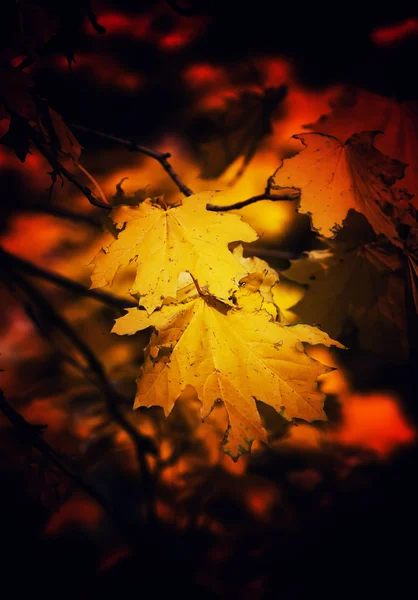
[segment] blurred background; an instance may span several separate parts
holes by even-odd
[[[167,420],[159,408],[131,411],[135,385],[149,331],[124,338],[109,333],[121,310],[30,273],[28,262],[89,287],[92,257],[116,235],[109,218],[67,182],[51,186],[50,165],[34,147],[21,162],[15,144],[0,144],[2,192],[0,242],[8,257],[0,264],[3,275],[0,291],[0,386],[9,402],[57,452],[59,457],[87,482],[87,492],[42,454],[0,414],[1,532],[4,580],[18,593],[87,597],[109,593],[199,594],[205,598],[306,598],[308,594],[376,596],[386,590],[403,597],[415,582],[413,543],[416,537],[416,354],[402,353],[409,323],[398,324],[388,343],[365,344],[351,332],[341,337],[349,351],[312,350],[312,356],[337,369],[322,379],[328,423],[287,423],[266,406],[259,406],[271,440],[270,447],[258,443],[235,463],[220,448],[228,417],[219,405],[202,424],[195,394],[184,392]],[[27,20],[16,20],[16,2],[7,2],[2,23],[3,60],[16,68],[28,54],[11,51],[17,31],[29,33],[38,45],[24,70],[32,79],[35,92],[70,125],[84,126],[91,132],[72,129],[82,147],[80,167],[65,163],[83,184],[112,203],[135,203],[148,196],[178,197],[179,193],[158,162],[93,134],[94,129],[170,153],[174,169],[194,191],[225,190],[225,204],[260,194],[281,160],[295,152],[293,136],[324,115],[344,84],[404,103],[417,102],[418,10],[415,3],[399,2],[393,5],[353,2],[341,5],[194,0],[174,2],[113,2],[73,0],[53,10],[61,36],[49,35],[49,2],[17,2]],[[291,260],[325,246],[311,230],[309,218],[296,212],[296,202],[262,202],[237,211],[261,236],[244,254],[259,256],[285,276]],[[88,378],[83,351],[64,334],[57,313],[96,354],[120,400],[124,419],[158,448],[157,458],[148,453],[147,464],[154,481],[154,521],[143,520],[146,481],[138,464],[132,437],[109,417],[103,394]],[[133,270],[123,269],[110,291],[128,302],[133,299],[121,293]],[[283,292],[288,309],[303,296],[302,288],[288,286]],[[96,490],[113,511],[104,510],[88,490]]]

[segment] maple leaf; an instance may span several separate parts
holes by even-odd
[[[266,88],[262,93],[253,91],[245,91],[236,99],[228,99],[226,108],[220,112],[209,115],[198,123],[194,122],[191,128],[194,137],[199,130],[201,138],[194,143],[198,153],[203,159],[204,166],[201,173],[202,179],[215,179],[222,175],[235,160],[242,156],[242,163],[234,179],[240,178],[266,135],[272,133],[272,118],[287,94],[286,86]]]
[[[402,274],[402,264],[399,251],[394,246],[373,243],[354,246],[346,243],[333,243],[330,250],[312,252],[305,258],[294,260],[290,268],[283,274],[293,282],[306,287],[305,295],[290,309],[305,322],[318,324],[333,337],[338,337],[350,327],[358,329],[358,340],[361,347],[384,355],[396,360],[402,360],[407,354],[408,348],[406,330],[405,300],[404,296],[405,284]]]
[[[206,203],[214,196],[208,192],[199,194],[183,199],[181,206],[163,208],[160,203],[147,199],[137,207],[120,207],[112,212],[112,217],[118,228],[125,227],[119,234],[117,239],[97,254],[93,261],[92,288],[102,287],[111,282],[120,268],[128,265],[131,261],[135,261],[137,266],[137,275],[129,292],[140,297],[141,303],[149,313],[161,305],[165,298],[176,300],[179,272],[190,271],[199,282],[202,288],[208,288],[211,294],[224,300],[228,299],[234,286],[248,272],[228,249],[228,243],[239,240],[250,242],[256,239],[257,235],[253,229],[236,215],[210,212],[205,209]]]
[[[407,255],[407,269],[409,281],[409,285],[411,290],[412,296],[413,301],[416,312],[418,315],[418,254],[413,255],[408,253]]]
[[[266,435],[256,404],[258,400],[270,405],[286,419],[300,418],[309,421],[327,419],[323,409],[324,396],[317,388],[317,378],[330,370],[307,355],[303,343],[341,346],[321,330],[305,325],[284,326],[271,320],[271,316],[264,310],[250,312],[230,307],[210,296],[202,296],[185,304],[173,304],[164,306],[150,316],[140,309],[128,309],[127,314],[117,320],[112,331],[120,335],[129,335],[151,326],[155,329],[150,341],[138,386],[134,407],[161,405],[166,415],[170,413],[176,400],[188,384],[195,389],[201,404],[201,415],[203,419],[209,415],[216,402],[223,401],[229,417],[229,428],[224,444],[224,450],[234,458],[249,450],[254,439],[266,441]]]
[[[248,274],[239,280],[239,290],[234,292],[234,296],[240,306],[244,308],[263,308],[271,314],[274,319],[277,319],[280,315],[279,309],[275,302],[272,291],[273,287],[279,281],[279,275],[267,262],[257,257],[243,257],[243,246],[240,244],[234,249],[233,254],[248,271]],[[254,295],[258,290],[261,295]]]
[[[7,146],[13,150],[18,158],[23,162],[25,162],[27,154],[30,153],[30,138],[28,132],[27,121],[18,115],[13,115],[10,119],[6,134],[1,139],[1,143],[6,146]]]
[[[277,272],[265,261],[256,256],[250,257],[244,257],[243,254],[244,249],[241,243],[233,251],[234,256],[238,259],[241,264],[245,266],[249,273],[249,274],[240,280],[240,288],[249,293],[259,291],[263,297],[267,302],[273,302],[273,297],[270,289],[277,283],[279,276]]]
[[[113,202],[113,206],[125,205],[136,206],[141,203],[149,197],[146,193],[146,186],[142,189],[138,189],[132,194],[127,194],[123,188],[123,184],[129,177],[123,177],[116,185],[116,191],[112,198]]]
[[[34,124],[34,131],[40,134],[40,141],[48,145],[55,158],[61,153],[70,157],[77,165],[81,152],[81,146],[58,113],[49,107],[46,101],[35,94],[33,90],[33,82],[31,76],[10,65],[0,65],[0,103],[4,102],[4,106],[0,105],[0,119],[7,120],[4,134],[0,142],[12,148],[23,163],[29,150],[33,134],[30,126]]]
[[[81,154],[81,146],[73,134],[64,122],[62,116],[48,106],[44,103],[39,103],[40,113],[39,125],[41,131],[55,155],[60,152],[70,157],[77,165]]]
[[[407,272],[409,289],[411,293],[413,304],[415,308],[416,314],[418,314],[418,227],[414,227],[409,230],[407,238],[405,242],[404,251],[405,255]]]
[[[307,126],[314,131],[324,133],[345,141],[358,131],[381,131],[385,134],[376,139],[376,146],[380,151],[407,164],[403,184],[408,191],[415,195],[415,206],[418,201],[418,155],[416,151],[418,144],[418,102],[414,101],[399,102],[395,99],[382,96],[361,89],[354,86],[346,86],[341,90],[339,95],[331,105],[332,111],[329,115],[324,115],[316,122]]]
[[[295,135],[294,138],[300,140],[304,147],[296,156],[285,160],[276,172],[280,186],[298,186],[301,190],[300,211],[311,215],[313,227],[326,237],[333,236],[341,227],[345,221],[349,210],[353,209],[365,215],[376,234],[383,234],[395,245],[402,245],[396,226],[389,214],[392,208],[397,206],[399,191],[392,187],[395,182],[403,177],[405,165],[398,160],[387,157],[374,147],[374,140],[378,132],[369,131],[354,135],[344,143],[333,137],[324,134],[314,133]]]

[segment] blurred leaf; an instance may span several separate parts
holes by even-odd
[[[302,134],[294,136],[303,146],[300,152],[292,158],[284,161],[275,174],[278,183],[284,187],[293,186],[301,188],[300,211],[310,215],[313,227],[326,237],[333,236],[342,226],[350,209],[358,211],[366,217],[376,234],[384,234],[394,245],[403,246],[395,221],[389,216],[392,209],[397,208],[399,201],[399,191],[393,188],[394,183],[403,178],[405,165],[398,160],[389,158],[376,149],[374,142],[377,132],[368,131],[353,135],[344,143],[331,136],[315,133]]]
[[[405,177],[402,182],[406,189],[415,196],[414,203],[418,203],[418,155],[416,151],[418,144],[418,102],[414,101],[399,102],[395,99],[382,96],[361,89],[354,86],[345,86],[331,104],[331,113],[323,116],[316,122],[307,126],[314,131],[331,135],[344,142],[357,132],[364,131],[382,131],[384,135],[377,137],[375,145],[381,152],[397,159],[406,164]]]
[[[390,244],[366,243],[348,243],[345,227],[332,243],[330,251],[314,252],[308,253],[307,257],[292,261],[290,269],[284,272],[285,277],[305,287],[305,295],[291,309],[303,322],[318,324],[333,337],[339,338],[344,332],[348,333],[346,326],[355,327],[358,331],[358,340],[361,348],[376,352],[396,361],[404,359],[408,351],[407,326],[405,307],[405,280],[400,252]]]
[[[244,92],[236,99],[229,99],[224,110],[215,112],[207,115],[193,123],[190,127],[193,143],[204,165],[200,176],[204,179],[215,179],[222,175],[226,170],[237,158],[242,157],[242,163],[234,178],[240,177],[250,162],[264,138],[272,132],[271,120],[287,94],[287,89],[284,85],[276,88],[267,88],[263,93],[249,92]]]

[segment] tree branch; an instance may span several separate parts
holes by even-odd
[[[224,206],[221,205],[207,204],[205,208],[209,211],[218,211],[223,212],[240,209],[244,207],[262,200],[279,201],[289,201],[298,199],[300,196],[300,190],[296,188],[282,188],[281,193],[272,193],[267,188],[265,192],[242,201],[237,202],[233,204]]]
[[[41,138],[35,129],[29,125],[28,126],[30,138],[35,147],[46,159],[53,168],[55,173],[59,174],[66,178],[71,183],[88,199],[91,204],[99,208],[110,210],[112,209],[112,205],[108,203],[105,203],[97,198],[88,187],[79,182],[77,178],[60,163],[57,159],[43,144]]]
[[[116,143],[125,147],[129,150],[139,152],[148,156],[158,161],[183,194],[187,197],[193,195],[194,193],[181,179],[167,159],[171,157],[171,153],[163,153],[141,145],[129,140],[124,139],[105,133],[82,126],[83,125],[70,124],[70,128],[80,131],[91,134]]]
[[[6,251],[0,247],[0,260],[4,260],[14,267],[23,271],[29,275],[43,279],[79,295],[92,298],[113,308],[122,310],[128,307],[137,307],[138,303],[134,300],[124,299],[105,291],[90,289],[81,284],[56,273],[47,270],[12,254]]]
[[[61,458],[54,448],[47,443],[41,436],[38,428],[27,421],[9,404],[5,398],[2,390],[0,388],[0,409],[11,424],[27,443],[38,450],[38,451],[55,465],[81,489],[93,499],[108,513],[113,517],[115,516],[113,509],[104,497],[92,487],[84,481],[84,479],[70,466]]]
[[[120,396],[108,380],[104,368],[89,346],[79,336],[64,317],[56,311],[53,306],[38,289],[15,271],[10,276],[14,282],[27,296],[30,302],[34,303],[43,315],[46,322],[64,335],[83,357],[95,378],[96,384],[103,394],[108,412],[111,417],[127,434],[131,440],[135,449],[144,491],[144,499],[145,517],[151,520],[155,520],[154,503],[154,483],[147,463],[146,452],[156,453],[155,445],[151,438],[142,435],[125,416],[119,406]]]

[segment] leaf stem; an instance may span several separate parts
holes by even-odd
[[[81,296],[90,297],[111,307],[121,310],[130,307],[136,307],[138,303],[133,300],[124,299],[105,291],[87,288],[87,287],[60,274],[49,271],[13,254],[8,252],[0,247],[0,260],[4,260],[12,266],[25,272],[29,275],[43,279]]]
[[[88,128],[84,126],[75,124],[70,124],[71,128],[109,140],[126,147],[129,150],[139,152],[152,158],[159,162],[163,168],[179,189],[186,197],[194,195],[194,193],[181,179],[168,160],[172,155],[169,153],[163,153],[139,144],[130,140],[123,139],[116,136]]]
[[[54,307],[38,289],[18,273],[14,272],[8,274],[13,283],[24,292],[30,303],[37,307],[49,326],[61,332],[85,360],[89,369],[95,376],[95,383],[103,395],[109,415],[127,434],[131,440],[135,449],[144,491],[144,500],[145,518],[151,521],[155,521],[154,502],[154,482],[147,463],[146,452],[156,453],[155,443],[149,437],[143,436],[129,420],[124,415],[119,405],[121,397],[108,380],[103,366],[90,347],[78,334],[69,323]],[[35,312],[32,317],[35,318]]]
[[[206,207],[207,211],[223,212],[240,209],[262,200],[281,201],[291,201],[300,198],[300,190],[296,188],[283,188],[279,193],[274,193],[274,194],[267,190],[260,194],[238,202],[226,206],[211,204],[207,204]]]

